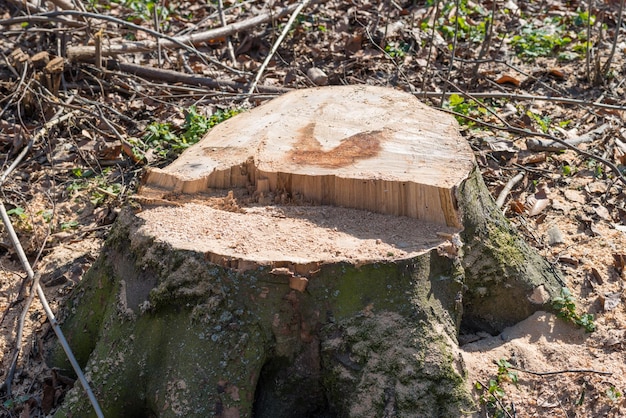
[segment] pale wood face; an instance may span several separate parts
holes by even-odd
[[[240,187],[251,187],[258,190],[297,195],[312,203],[354,208],[398,216],[406,216],[458,227],[459,222],[455,207],[454,189],[467,177],[476,164],[471,149],[459,133],[457,123],[451,116],[423,105],[412,95],[391,89],[371,86],[333,86],[291,92],[217,126],[172,164],[163,170],[151,170],[146,181],[147,186],[187,193],[203,192],[210,188],[226,189]]]

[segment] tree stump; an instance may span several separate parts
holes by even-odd
[[[337,86],[291,92],[219,125],[166,169],[150,169],[135,205],[120,215],[101,255],[73,295],[63,327],[80,362],[85,365],[106,416],[167,417],[379,417],[458,416],[474,412],[456,337],[461,327],[495,333],[541,309],[549,309],[550,298],[559,292],[560,280],[556,272],[523,241],[498,210],[483,183],[471,151],[451,116],[423,105],[411,95],[391,89],[367,86]],[[88,416],[91,409],[79,386],[70,392],[58,416]],[[59,350],[52,351],[51,360],[57,367],[65,367]]]

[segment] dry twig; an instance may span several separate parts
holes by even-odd
[[[544,376],[560,374],[571,373],[592,373],[604,375],[612,375],[612,372],[602,371],[591,369],[568,369],[555,371],[541,372],[531,371],[516,367],[510,367],[511,369],[522,372],[539,376]]]
[[[258,71],[254,80],[251,84],[247,92],[249,94],[253,93],[266,67],[278,48],[278,47],[291,28],[296,18],[304,8],[309,4],[310,0],[303,0],[295,9],[284,28],[282,32],[273,45],[267,56]]]
[[[40,284],[36,279],[34,273],[15,232],[3,203],[0,201],[0,216],[5,226],[6,230],[20,260],[30,280],[33,280],[33,285],[41,302],[50,323],[56,335],[83,387],[93,407],[96,414],[99,418],[104,416],[96,398],[79,365],[60,327],[58,322],[47,301],[46,297]]]
[[[508,195],[511,191],[514,186],[522,180],[524,176],[523,171],[509,180],[499,195],[496,201],[497,208],[502,208],[506,199]]]

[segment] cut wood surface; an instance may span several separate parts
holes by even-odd
[[[424,105],[410,94],[391,89],[371,86],[333,86],[291,92],[217,126],[172,164],[164,169],[153,169],[148,173],[144,193],[151,189],[190,194],[218,189],[250,188],[261,202],[269,196],[282,201],[353,208],[397,216],[405,216],[453,227],[460,227],[459,216],[455,208],[454,189],[469,176],[475,164],[471,148],[461,136],[454,118]]]

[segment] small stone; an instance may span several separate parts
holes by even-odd
[[[307,71],[307,75],[308,77],[315,85],[320,86],[324,86],[328,84],[328,77],[325,72],[320,69],[316,67],[312,67]]]

